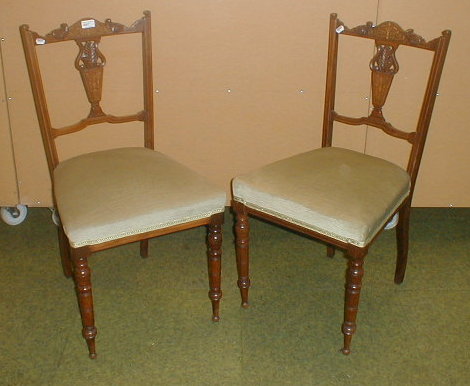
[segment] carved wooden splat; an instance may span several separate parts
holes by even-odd
[[[88,118],[105,115],[100,107],[100,103],[102,94],[103,68],[106,62],[105,58],[98,48],[99,40],[88,40],[84,41],[76,41],[79,48],[79,52],[75,61],[75,66],[80,73],[87,97],[91,105],[90,112]]]
[[[391,45],[376,44],[376,53],[370,62],[370,68],[372,72],[371,78],[372,94],[372,102],[374,107],[371,115],[378,118],[383,117],[382,112],[382,108],[386,101],[394,75],[398,72],[399,66],[395,56],[396,47]]]
[[[106,116],[100,107],[100,103],[102,94],[103,76],[103,68],[106,63],[106,59],[99,49],[100,37],[120,33],[142,32],[143,27],[143,19],[137,20],[131,27],[126,27],[125,25],[113,22],[109,18],[102,22],[92,18],[85,18],[76,22],[70,26],[64,22],[60,27],[43,36],[36,34],[36,44],[46,44],[74,40],[79,48],[79,52],[75,60],[75,67],[79,71],[86,94],[91,106],[88,118],[96,118]]]

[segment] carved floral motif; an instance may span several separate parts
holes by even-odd
[[[399,66],[395,56],[395,48],[391,46],[379,44],[377,47],[377,51],[376,53],[370,62],[370,70],[391,74],[395,74],[398,72]]]
[[[104,55],[100,51],[98,47],[98,41],[90,40],[91,41],[80,42],[76,42],[80,50],[75,63],[77,69],[84,68],[88,68],[101,67],[105,65],[106,61]]]
[[[67,35],[69,31],[69,26],[65,23],[64,23],[60,25],[60,27],[54,30],[47,35],[48,36],[50,35],[54,37],[55,39],[60,40],[64,39]]]

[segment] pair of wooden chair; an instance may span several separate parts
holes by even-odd
[[[92,253],[139,240],[142,257],[148,256],[148,240],[157,236],[204,225],[208,227],[209,297],[212,303],[212,320],[219,321],[222,227],[226,196],[224,191],[211,185],[206,179],[165,155],[154,150],[154,127],[151,22],[150,12],[146,11],[143,17],[129,27],[108,20],[82,19],[70,26],[64,24],[46,35],[39,35],[24,24],[20,28],[35,104],[53,187],[53,195],[60,217],[59,240],[64,276],[74,277],[85,337],[91,358],[96,358],[95,339],[97,332],[94,320],[92,289],[88,259]],[[343,353],[348,355],[355,330],[364,260],[370,245],[392,217],[398,214],[396,284],[403,281],[407,260],[410,205],[442,70],[451,34],[448,30],[434,40],[426,41],[411,30],[404,30],[391,21],[376,26],[371,23],[353,28],[346,26],[332,13],[330,23],[322,147],[271,164],[245,175],[234,178],[232,207],[236,215],[235,227],[238,282],[244,307],[248,306],[249,274],[249,214],[311,236],[325,243],[328,256],[333,256],[335,249],[345,250],[348,262],[343,330],[344,338]],[[79,50],[74,64],[80,74],[90,106],[89,115],[77,123],[59,128],[52,126],[41,75],[37,49],[48,45],[75,40]],[[142,45],[143,83],[143,110],[131,115],[116,116],[105,113],[101,106],[103,70],[107,60],[98,47],[102,38],[116,37],[124,34],[140,34]],[[394,52],[402,45],[433,52],[430,71],[416,130],[408,133],[397,129],[385,119],[382,110],[398,66]],[[341,34],[375,41],[375,53],[370,63],[371,75],[372,109],[368,116],[356,118],[341,115],[335,111],[335,97],[339,38]],[[92,125],[106,123],[114,124],[134,122],[144,131],[144,147],[119,148],[83,154],[60,162],[56,145],[57,138],[78,132]],[[396,138],[410,142],[411,148],[406,170],[388,161],[358,152],[331,146],[334,121],[345,124],[373,126]]]

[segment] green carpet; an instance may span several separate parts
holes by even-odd
[[[151,240],[149,259],[140,259],[138,243],[95,254],[91,261],[97,328],[97,360],[88,359],[86,344],[81,336],[81,324],[72,281],[62,275],[54,226],[47,209],[31,209],[25,223],[11,227],[0,221],[1,295],[0,331],[0,385],[391,385],[470,385],[470,209],[412,209],[410,259],[404,283],[400,286],[393,284],[395,241],[394,231],[384,232],[371,249],[366,261],[357,333],[354,337],[351,356],[340,355],[345,259],[339,252],[334,259],[327,258],[325,247],[315,241],[263,222],[252,220],[251,241],[252,275],[251,308],[241,309],[236,277],[231,214],[226,216],[223,262],[223,294],[220,323],[212,323],[207,281],[204,227]]]

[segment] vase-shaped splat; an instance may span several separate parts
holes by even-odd
[[[377,51],[370,63],[370,68],[372,71],[371,77],[372,91],[372,98],[373,110],[371,115],[373,116],[382,118],[382,108],[386,101],[394,76],[398,71],[399,67],[395,55],[396,47],[389,45],[385,45],[377,44]]]
[[[91,40],[82,42],[80,41],[77,42],[80,50],[75,63],[75,66],[80,73],[87,97],[91,105],[89,117],[95,117],[104,115],[100,105],[102,95],[103,73],[103,68],[105,64],[105,58],[98,48],[98,41]]]

